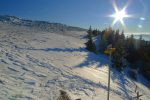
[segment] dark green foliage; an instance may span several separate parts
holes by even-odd
[[[135,44],[134,46],[135,40],[133,35],[131,35],[130,38],[129,37],[126,41],[126,49],[129,54],[132,54],[135,50]]]
[[[108,44],[107,39],[104,38],[106,37],[102,37],[100,43],[100,52],[102,52],[107,48]]]
[[[118,40],[120,36],[119,34],[119,30],[116,30],[115,37],[115,41],[119,41]]]
[[[116,48],[116,52],[112,54],[112,65],[116,68],[120,70],[121,70],[124,68],[123,59],[126,59],[130,65],[131,69],[139,70],[146,78],[150,79],[150,41],[144,41],[142,38],[142,36],[139,37],[139,39],[135,39],[133,35],[129,36],[130,37],[125,37],[124,32],[123,30],[120,34],[120,32],[121,31],[117,30],[116,31],[109,27],[109,28],[102,31],[97,30],[92,30],[91,27],[90,28],[88,31],[88,41],[86,44],[88,50],[94,52],[95,52],[96,48],[95,44],[92,39],[92,37],[94,37],[98,35],[100,35],[101,39],[100,40],[100,52],[102,52],[102,53],[106,50],[108,45],[112,44],[113,48]],[[133,73],[132,71],[128,73],[135,78],[136,78],[136,73]]]
[[[146,62],[142,65],[141,72],[146,78],[150,80],[150,62]]]
[[[122,61],[120,60],[123,60],[119,58],[121,58],[121,55],[117,52],[113,55],[112,60],[112,66],[118,69],[118,70],[122,70]]]
[[[91,25],[88,31],[87,30],[88,36],[88,41],[89,42],[85,43],[86,47],[86,49],[92,52],[96,53],[96,46],[94,42],[93,41],[92,37],[93,37]]]
[[[97,30],[93,30],[92,34],[95,36],[97,36],[99,33],[100,32],[96,29]]]
[[[92,40],[92,35],[93,37],[92,32],[92,30],[91,25],[88,31],[87,30],[88,35],[87,36],[89,40]]]
[[[108,37],[108,44],[114,44],[115,38],[115,32],[113,31],[112,30]]]
[[[124,65],[123,67],[123,60],[126,55],[126,50],[125,52],[124,46],[123,39],[118,39],[118,40],[115,45],[114,47],[116,48],[116,52],[112,55],[112,62],[113,66],[120,70],[123,69]]]
[[[103,32],[103,36],[101,40],[100,47],[102,52],[107,49],[107,46],[111,44],[112,44],[113,48],[117,49],[116,50],[116,52],[112,54],[112,65],[119,70],[122,70],[124,66],[123,63],[123,59],[124,59],[126,55],[125,44],[125,37],[123,31],[120,35],[119,30],[114,31],[112,28],[109,28],[104,31],[101,32]]]
[[[92,40],[88,40],[88,42],[84,44],[86,44],[86,49],[92,52],[96,53],[96,48],[95,44]]]
[[[131,70],[130,69],[128,73],[129,75],[132,79],[137,80],[137,73],[134,72],[136,71]]]

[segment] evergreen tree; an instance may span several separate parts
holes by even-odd
[[[112,44],[113,46],[115,38],[114,37],[114,31],[112,31],[109,33],[108,40],[108,44]]]
[[[86,44],[86,49],[92,52],[95,52],[96,54],[96,46],[94,42],[93,43],[92,34],[92,30],[91,25],[88,31],[88,42],[84,44]]]
[[[95,30],[93,30],[92,34],[94,35],[92,36],[97,36],[98,34],[98,30],[96,28]]]
[[[123,44],[123,40],[121,39],[120,38],[116,44],[116,51],[113,55],[112,57],[112,61],[113,67],[114,65],[117,69],[122,70],[123,68],[123,60],[126,54],[125,49]]]
[[[134,57],[135,51],[135,40],[133,35],[131,35],[128,39],[126,43],[128,43],[126,45],[126,49],[128,54],[127,58],[129,61],[130,62],[134,62],[135,56]]]
[[[125,37],[124,32],[123,30],[120,36],[120,39],[125,40]]]
[[[91,25],[88,31],[87,30],[88,35],[88,39],[91,40],[92,38],[92,30]]]
[[[100,52],[104,52],[104,51],[107,47],[108,43],[106,38],[104,36],[101,38],[100,45]]]
[[[118,41],[119,37],[119,30],[116,30],[115,37],[115,41]]]
[[[141,48],[143,43],[142,39],[142,35],[140,35],[139,40],[139,48]]]

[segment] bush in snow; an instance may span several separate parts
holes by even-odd
[[[56,99],[59,100],[71,100],[71,99],[67,93],[65,91],[61,90],[60,91],[60,96]]]

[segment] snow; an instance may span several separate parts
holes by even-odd
[[[0,59],[0,100],[56,100],[59,95],[59,90],[63,90],[67,92],[73,100],[80,98],[83,100],[106,100],[107,96],[108,67],[109,63],[107,55],[100,54],[96,55],[87,51],[84,44],[87,40],[83,37],[87,34],[83,31],[67,31],[63,33],[61,32],[52,32],[39,31],[33,30],[29,28],[20,26],[14,26],[6,24],[0,23]],[[150,98],[149,82],[140,75],[139,74],[138,81],[131,80],[125,73],[121,73],[112,68],[111,69],[111,79],[110,100],[131,100],[135,95],[136,97],[135,88],[137,84],[139,92],[144,95],[140,98],[143,100],[149,100]]]

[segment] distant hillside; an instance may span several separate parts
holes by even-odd
[[[2,22],[4,24],[9,24],[19,26],[24,26],[29,27],[33,29],[35,28],[35,29],[43,31],[51,31],[49,32],[54,31],[85,31],[87,30],[79,27],[69,26],[64,24],[58,23],[52,23],[44,21],[37,21],[22,19],[15,16],[4,15],[0,15],[0,22]]]

